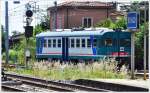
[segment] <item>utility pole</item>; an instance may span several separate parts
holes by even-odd
[[[144,2],[145,6],[144,4],[145,7],[144,12],[144,80],[146,80],[146,63],[147,59],[146,61],[147,55],[146,54],[147,50],[146,47],[147,49],[146,44],[147,40],[146,42],[147,35],[145,34],[147,34],[146,21],[146,13],[147,9],[146,5],[146,1]]]
[[[131,32],[131,79],[134,79],[134,70],[135,62],[134,61],[135,55],[134,50],[135,52],[135,47],[134,43],[135,45],[134,40],[135,36],[135,32]]]
[[[6,34],[5,37],[5,41],[6,55],[6,64],[10,63],[9,62],[9,26],[8,22],[9,24],[8,19],[9,19],[8,14],[8,1],[5,1],[5,30]]]

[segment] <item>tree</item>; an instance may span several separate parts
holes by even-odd
[[[116,22],[114,22],[110,19],[109,18],[102,22],[97,23],[95,26],[98,27],[106,27],[112,29],[120,28],[125,29],[126,29],[126,21],[124,17],[120,17]]]
[[[146,11],[146,21],[150,20],[149,19],[149,2],[147,1],[143,1],[139,2],[137,1],[133,1],[135,2],[131,3],[131,5],[125,5],[121,7],[123,11],[124,9],[127,13],[128,12],[136,11],[140,13],[140,24],[143,24],[144,22],[144,12]],[[146,6],[146,9],[145,8]]]
[[[2,48],[2,54],[5,50],[5,37],[4,26],[2,24],[1,26],[2,38],[1,37],[2,41],[2,46],[1,44]]]
[[[44,31],[44,30],[40,24],[36,25],[33,31],[33,36],[35,36],[35,35],[40,33]]]
[[[120,19],[116,21],[116,28],[127,29],[127,24],[126,26],[127,22],[124,17],[120,17]]]
[[[19,32],[15,30],[13,31],[12,32],[12,36],[18,35],[22,33],[20,32]]]
[[[50,28],[50,17],[46,15],[44,15],[42,20],[41,18],[41,23],[40,24],[42,28],[42,29],[47,30],[51,29]]]
[[[108,19],[105,20],[96,24],[96,27],[110,27],[112,23],[112,20],[108,18]]]
[[[35,35],[50,29],[50,20],[49,16],[44,15],[43,18],[42,20],[41,18],[41,22],[37,25],[35,27],[33,32],[34,36],[35,36]]]

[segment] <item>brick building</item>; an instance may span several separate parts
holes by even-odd
[[[77,2],[74,1],[70,2],[65,2],[57,5],[57,11],[56,13],[55,10],[56,8],[53,6],[48,8],[48,12],[50,13],[50,28],[51,30],[54,29],[55,22],[54,21],[54,14],[57,13],[56,21],[57,27],[57,29],[66,29],[76,27],[91,27],[98,23],[99,22],[104,20],[110,17],[110,14],[115,11],[116,7],[115,4],[111,3],[99,2],[93,1],[95,2]]]

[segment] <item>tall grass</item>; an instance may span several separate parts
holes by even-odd
[[[42,78],[46,79],[59,80],[71,80],[87,78],[89,79],[90,78],[94,79],[95,78],[105,78],[120,79],[127,78],[127,71],[125,66],[122,67],[119,73],[116,69],[116,67],[117,65],[115,60],[113,59],[109,59],[107,60],[101,60],[96,62],[92,62],[92,63],[86,65],[85,63],[79,63],[76,65],[68,63],[64,64],[60,64],[60,62],[59,61],[55,62],[45,62],[47,61],[39,62],[35,62],[29,65],[31,66],[31,67],[27,69],[14,69],[10,71],[12,71],[17,73],[20,74],[32,75],[33,76]]]

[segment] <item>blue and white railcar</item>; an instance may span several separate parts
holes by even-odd
[[[47,32],[43,32],[37,35],[36,36],[36,43],[37,41],[36,48],[36,58],[39,59],[53,59],[72,60],[76,59],[79,60],[84,60],[99,59],[104,57],[105,56],[112,57],[116,57],[129,58],[131,53],[130,54],[131,46],[130,41],[131,33],[129,32],[124,31],[120,32],[117,32],[110,29],[104,28],[96,28],[98,29],[90,30],[90,29],[79,31],[66,30],[62,31],[53,32],[49,31]]]

